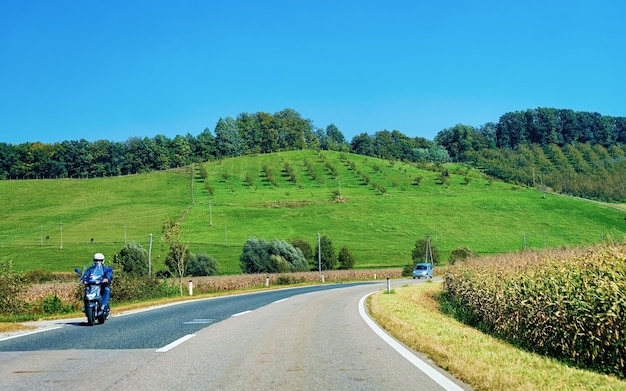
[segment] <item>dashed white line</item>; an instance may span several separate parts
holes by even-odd
[[[245,311],[231,315],[231,317],[235,317],[246,314],[252,312],[251,310],[246,310],[248,311]]]
[[[188,334],[169,344],[163,347],[156,350],[156,352],[166,352],[192,338],[197,334]]]

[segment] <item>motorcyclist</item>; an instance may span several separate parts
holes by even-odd
[[[106,267],[104,266],[105,256],[101,253],[95,253],[93,259],[94,264],[90,267],[85,270],[80,280],[84,284],[86,284],[88,279],[91,274],[95,274],[103,276],[101,283],[101,293],[102,307],[107,314],[109,313],[109,304],[110,290],[109,286],[112,279],[112,268]]]

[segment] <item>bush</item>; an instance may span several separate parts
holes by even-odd
[[[279,285],[289,285],[301,283],[305,282],[305,278],[304,277],[300,277],[290,274],[281,274],[277,277],[276,284]]]
[[[451,264],[455,264],[457,260],[458,261],[464,261],[469,258],[475,257],[478,255],[468,247],[461,247],[453,250],[450,255],[449,260],[450,265]]]
[[[272,261],[271,257],[272,255],[281,257],[288,265],[291,272],[308,270],[308,264],[301,250],[294,247],[285,241],[276,239],[269,242],[263,239],[259,240],[251,238],[245,242],[240,259],[240,263],[243,273],[271,273],[277,267],[284,267],[279,265],[280,261],[276,258]]]
[[[5,315],[16,315],[28,313],[29,309],[28,305],[24,300],[20,299],[20,294],[23,288],[25,282],[23,277],[13,271],[12,262],[0,261],[0,314]]]
[[[196,255],[194,254],[189,254],[186,263],[186,274],[190,276],[210,276],[218,274],[219,266],[217,262],[206,253],[201,253]]]
[[[119,253],[114,255],[113,263],[116,267],[115,269],[129,275],[133,275],[139,277],[147,276],[148,272],[148,255],[146,250],[140,245],[134,242],[128,242]]]
[[[414,265],[412,264],[407,264],[409,265],[405,265],[402,270],[402,276],[405,277],[412,277],[413,275]]]
[[[143,300],[149,300],[167,297],[177,296],[179,293],[179,288],[177,284],[169,285],[166,280],[147,277],[138,277],[127,275],[122,275],[115,278],[114,282],[111,286],[111,301],[118,302],[131,302]],[[82,298],[82,289],[81,291],[81,300]]]
[[[428,239],[418,239],[416,242],[411,254],[412,255],[412,259],[415,263],[426,262],[426,263],[430,262],[430,256],[432,253],[432,260],[434,265],[439,265],[440,261],[440,257],[439,252],[436,246]],[[430,247],[430,251],[427,257],[427,251],[429,245]]]
[[[348,248],[344,246],[341,249],[338,256],[339,265],[339,269],[345,270],[354,268],[355,262],[354,256],[352,254]]]
[[[31,283],[39,283],[48,282],[54,280],[55,278],[52,272],[46,270],[40,269],[29,271],[24,274],[25,280]]]

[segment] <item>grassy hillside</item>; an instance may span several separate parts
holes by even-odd
[[[14,268],[19,271],[42,269],[54,271],[70,271],[75,267],[81,267],[90,261],[94,252],[103,252],[109,258],[124,246],[125,241],[136,241],[148,248],[150,232],[154,234],[154,250],[156,259],[161,255],[160,231],[163,223],[168,217],[179,217],[191,201],[190,184],[188,170],[183,170],[122,177],[75,180],[71,179],[11,181],[0,181],[2,195],[0,231],[0,260],[13,260]]]
[[[482,255],[520,250],[524,247],[538,248],[599,242],[607,238],[623,240],[626,233],[624,212],[608,206],[572,198],[550,195],[543,198],[539,191],[488,180],[478,173],[453,165],[446,166],[451,174],[440,181],[441,168],[427,171],[408,164],[386,161],[358,155],[309,151],[294,151],[228,159],[206,163],[206,184],[197,165],[192,183],[189,170],[154,173],[129,177],[77,180],[0,181],[5,199],[0,209],[4,218],[0,226],[0,259],[12,259],[18,270],[37,269],[64,270],[85,263],[96,250],[110,256],[123,246],[124,238],[138,242],[147,248],[150,233],[154,233],[153,258],[155,265],[162,265],[166,250],[160,240],[160,228],[167,217],[183,217],[183,235],[193,253],[205,252],[219,261],[223,273],[238,273],[241,248],[249,237],[290,240],[303,239],[316,247],[318,233],[329,237],[337,250],[346,245],[354,254],[357,267],[401,266],[410,262],[410,254],[416,240],[429,234],[445,259],[453,248],[467,246]],[[59,250],[61,221],[63,226],[63,249]],[[92,236],[96,245],[89,244]]]

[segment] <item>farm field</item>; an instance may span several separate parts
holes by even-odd
[[[550,194],[543,197],[539,190],[490,180],[476,171],[454,164],[438,167],[425,167],[339,152],[291,151],[262,155],[236,157],[173,170],[125,177],[61,180],[1,181],[3,202],[0,208],[3,218],[0,224],[0,260],[11,260],[17,271],[36,270],[67,271],[88,263],[93,252],[103,252],[110,258],[129,241],[134,241],[149,249],[150,233],[153,238],[151,256],[154,270],[162,269],[167,250],[161,239],[161,227],[168,218],[181,219],[183,238],[193,253],[206,253],[218,261],[222,275],[240,273],[239,258],[243,245],[248,238],[292,240],[301,238],[315,248],[318,234],[327,235],[337,252],[344,245],[354,254],[357,268],[399,267],[411,262],[411,252],[416,240],[429,236],[445,261],[453,249],[465,246],[482,255],[512,252],[527,248],[542,248],[597,243],[608,240],[623,240],[626,233],[624,211],[614,206]]]

